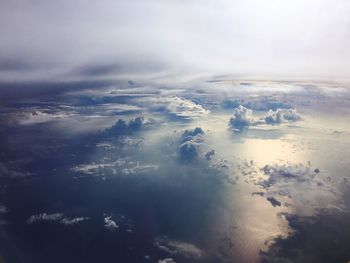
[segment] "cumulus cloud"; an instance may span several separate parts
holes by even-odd
[[[190,258],[197,259],[201,258],[204,254],[204,252],[199,248],[193,244],[188,243],[179,241],[177,240],[170,239],[166,237],[161,237],[163,238],[158,238],[155,243],[155,246],[164,251],[170,254],[176,254],[184,256]]]
[[[281,109],[276,109],[275,111],[271,110],[270,109],[267,115],[264,119],[267,125],[268,124],[278,124],[282,123],[283,119],[283,114]]]
[[[253,118],[253,110],[245,107],[245,106],[240,105],[233,110],[233,116],[230,118],[229,123],[230,127],[235,130],[242,130],[252,125],[256,126],[257,125],[265,124],[276,125],[280,124],[284,122],[292,122],[297,121],[302,119],[300,115],[297,113],[296,109],[281,109],[279,108],[275,110],[270,109],[267,114],[267,115],[261,118],[257,119]]]
[[[181,136],[180,138],[179,145],[179,154],[182,159],[186,161],[190,161],[197,158],[198,156],[198,149],[199,145],[203,142],[203,138],[204,132],[200,127],[197,127],[193,130],[185,130]]]
[[[202,142],[203,140],[202,136],[204,135],[204,131],[199,127],[197,127],[193,130],[185,130],[181,136],[181,137],[180,141],[183,142],[189,141]]]
[[[288,121],[297,121],[302,119],[301,115],[298,114],[296,110],[297,109],[289,109],[284,111],[283,118]]]
[[[210,111],[206,109],[201,105],[196,103],[191,100],[184,98],[176,96],[170,96],[168,97],[162,97],[149,99],[149,103],[152,104],[151,108],[156,111],[163,111],[171,116],[176,117],[182,119],[193,119],[201,117],[210,113]]]
[[[143,117],[138,117],[134,119],[131,119],[128,123],[124,120],[120,119],[111,127],[106,129],[105,132],[112,135],[127,134],[133,132],[139,131],[146,123]]]
[[[300,115],[297,113],[296,109],[276,109],[275,111],[271,110],[269,110],[268,114],[264,117],[265,123],[268,124],[277,125],[275,124],[280,124],[284,121],[290,122],[294,122],[302,119]]]
[[[310,169],[312,167],[301,164],[275,164],[271,165],[265,165],[262,169],[263,174],[266,176],[266,179],[262,179],[255,184],[260,185],[265,191],[262,196],[266,195],[268,200],[273,206],[288,205],[292,203],[304,209],[312,210],[321,207],[336,205],[336,200],[334,184],[330,181],[322,177],[320,173],[317,173],[318,169]]]
[[[252,116],[253,112],[252,110],[245,107],[241,105],[240,105],[234,109],[233,112],[233,116],[230,118],[229,123],[232,129],[239,130],[241,130],[249,126],[254,123],[254,120]]]

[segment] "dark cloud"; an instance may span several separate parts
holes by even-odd
[[[274,197],[272,196],[270,196],[266,198],[268,202],[269,201],[272,205],[272,206],[277,207],[275,206],[280,206],[283,204]]]
[[[128,134],[139,131],[146,125],[150,123],[145,121],[144,117],[140,116],[142,117],[137,117],[133,119],[131,119],[128,123],[124,120],[123,119],[119,119],[112,127],[107,128],[104,132],[105,134],[110,135],[123,135]]]
[[[196,159],[198,156],[198,149],[199,145],[203,142],[203,138],[204,132],[200,127],[196,127],[195,129],[191,130],[185,130],[181,136],[179,142],[179,153],[182,160],[186,161],[190,161]]]
[[[283,114],[281,109],[276,109],[275,111],[271,110],[268,112],[267,116],[264,117],[266,124],[270,124],[274,125],[277,124],[281,124],[283,120]]]
[[[213,149],[211,150],[209,150],[209,151],[205,153],[205,157],[207,160],[211,160],[213,158],[211,157],[215,155],[215,150]]]
[[[304,263],[331,263],[348,262],[350,257],[350,252],[349,248],[350,240],[350,211],[343,212],[337,211],[325,211],[315,216],[305,217],[294,215],[287,215],[286,218],[293,232],[286,238],[280,237],[275,238],[267,251],[261,253],[261,263],[285,262]]]

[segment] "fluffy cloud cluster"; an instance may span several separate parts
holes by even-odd
[[[79,223],[88,219],[88,217],[83,217],[69,218],[64,216],[64,214],[60,213],[46,214],[48,213],[39,213],[41,214],[36,214],[29,217],[26,222],[28,223],[26,224],[31,224],[45,221],[46,222],[55,222],[66,225],[74,225]]]
[[[120,119],[111,127],[106,129],[105,132],[112,135],[126,134],[137,131],[141,130],[141,129],[146,123],[143,117],[138,117],[134,119],[131,119],[128,123],[125,121],[121,119]]]
[[[240,105],[233,110],[233,115],[229,121],[229,125],[232,129],[237,130],[241,130],[248,127],[252,125],[268,124],[272,125],[276,125],[280,124],[284,122],[292,122],[297,121],[302,119],[295,109],[280,109],[272,110],[270,109],[266,116],[256,120],[253,116],[253,112],[252,110],[241,105]]]
[[[133,233],[134,231],[134,225],[130,219],[127,216],[123,215],[112,214],[108,213],[104,213],[103,216],[104,227],[108,230],[110,231],[114,231],[118,229],[120,231],[124,231],[129,233]]]
[[[163,238],[158,238],[155,243],[155,246],[164,251],[170,254],[176,254],[190,258],[197,259],[201,258],[202,257],[204,253],[201,249],[196,246],[192,244],[175,240],[170,239],[166,237],[161,237]]]
[[[253,119],[252,117],[253,111],[241,105],[238,106],[238,107],[233,110],[233,117],[230,118],[229,123],[232,128],[240,130],[251,125],[253,123]]]
[[[293,165],[289,164],[279,165],[281,164],[276,164],[272,165],[265,165],[262,169],[263,174],[266,176],[266,179],[261,180],[257,183],[266,191],[262,192],[254,193],[262,196],[266,196],[266,199],[274,206],[280,206],[283,204],[289,205],[291,202],[299,205],[304,208],[313,209],[327,205],[335,205],[336,200],[334,194],[334,188],[331,182],[324,179],[320,175],[320,169],[311,169],[311,167],[300,164]]]
[[[180,138],[179,147],[179,152],[180,156],[183,160],[188,161],[195,159],[198,157],[198,148],[200,143],[203,142],[203,138],[204,132],[200,127],[198,127],[193,130],[188,130],[184,131]]]
[[[148,102],[152,103],[151,108],[156,111],[162,111],[172,116],[183,119],[189,119],[198,118],[208,114],[210,111],[206,109],[201,105],[196,103],[191,100],[183,98],[176,96],[171,96],[167,97],[161,97],[152,99]]]
[[[270,110],[269,110],[268,114],[264,117],[265,123],[268,124],[277,125],[275,124],[280,124],[284,121],[292,122],[296,121],[301,120],[301,116],[299,115],[295,109],[283,109],[285,110],[279,109],[274,110],[276,111]]]

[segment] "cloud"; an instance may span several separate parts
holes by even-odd
[[[36,214],[29,217],[26,221],[27,224],[32,224],[42,222],[55,222],[68,226],[75,225],[81,222],[90,219],[87,217],[79,217],[73,218],[65,217],[63,213],[55,213],[51,214],[43,213],[39,213],[41,214]]]
[[[26,224],[31,224],[43,221],[58,221],[62,219],[64,215],[61,213],[57,213],[49,214],[45,213],[41,213],[39,214],[33,215],[28,218],[26,222],[28,223]]]
[[[158,260],[158,263],[176,263],[174,259],[172,258],[166,258]]]
[[[7,213],[8,211],[8,210],[5,206],[0,203],[0,215],[3,214]]]
[[[123,175],[137,174],[148,173],[156,170],[160,167],[158,165],[150,164],[143,164],[137,161],[135,163],[127,158],[120,158],[113,161],[108,161],[104,160],[99,163],[93,162],[89,164],[82,164],[71,168],[72,171],[83,174],[87,175],[98,176],[103,176],[104,178],[107,176],[112,176],[120,174]],[[85,176],[77,176],[76,178],[80,178]]]
[[[289,109],[285,111],[284,110],[283,118],[288,121],[297,121],[302,119],[302,117],[297,113],[296,109]]]
[[[115,135],[123,134],[127,134],[141,130],[144,124],[145,126],[145,121],[143,117],[138,117],[134,119],[131,119],[128,124],[124,119],[120,119],[111,127],[106,129],[105,132],[106,134]]]
[[[233,129],[237,130],[241,130],[249,126],[254,123],[254,120],[252,116],[253,112],[252,110],[245,107],[241,105],[240,105],[234,109],[233,112],[233,117],[230,118],[229,123],[230,127]]]
[[[90,218],[86,217],[83,217],[69,218],[66,217],[64,218],[59,222],[65,225],[74,225],[86,220]]]
[[[281,124],[283,121],[292,122],[298,121],[302,119],[302,117],[297,113],[296,109],[287,109],[281,110],[283,109],[276,109],[275,111],[273,110],[269,110],[268,114],[264,118],[266,124],[270,124],[275,125]]]
[[[157,75],[161,70],[172,73],[193,72],[203,72],[266,76],[316,76],[320,77],[339,76],[347,77],[349,72],[349,43],[347,14],[350,8],[347,0],[339,0],[336,6],[332,0],[293,1],[289,0],[285,2],[251,0],[247,1],[235,1],[221,0],[214,4],[210,1],[205,1],[200,5],[195,1],[158,1],[152,0],[141,3],[135,0],[103,0],[100,4],[90,1],[79,0],[75,1],[62,0],[50,4],[43,0],[39,0],[36,7],[25,1],[4,3],[0,11],[1,51],[2,70],[0,75],[1,79],[57,79],[68,76],[77,78],[86,76],[105,77],[131,75]]]
[[[3,177],[11,178],[24,177],[30,173],[28,173],[26,174],[20,171],[14,170],[11,169],[7,167],[4,163],[0,162],[0,178]]]
[[[189,99],[183,98],[176,96],[169,96],[167,97],[151,98],[143,100],[149,103],[152,110],[157,111],[164,112],[170,115],[170,116],[182,119],[194,119],[202,117],[210,113],[210,111],[206,109],[201,105],[196,103]]]
[[[191,130],[185,130],[181,136],[180,141],[181,143],[189,141],[202,142],[203,140],[202,136],[205,134],[201,127],[196,127],[195,129]]]
[[[106,216],[104,219],[104,224],[105,228],[106,228],[111,231],[112,231],[118,228],[119,226],[112,218],[112,216]]]
[[[281,109],[276,109],[275,111],[271,110],[270,109],[267,115],[264,119],[266,123],[266,124],[270,124],[275,125],[273,124],[278,124],[282,123],[283,119],[283,114]]]
[[[275,206],[280,206],[283,204],[274,197],[272,196],[270,196],[266,198],[268,202],[269,201],[272,205],[272,206],[277,207]]]
[[[176,240],[170,239],[166,237],[161,237],[156,240],[155,245],[155,246],[164,251],[170,254],[179,255],[190,258],[197,259],[201,258],[204,254],[204,253],[201,249],[194,245],[189,243],[183,242]]]
[[[170,258],[166,258],[158,260],[158,263],[176,263],[174,259]]]
[[[186,161],[190,161],[196,159],[198,156],[198,149],[199,145],[203,142],[203,138],[204,132],[200,127],[196,127],[195,129],[191,130],[185,130],[181,136],[180,135],[179,146],[179,154],[182,160]]]
[[[265,165],[262,169],[263,173],[267,178],[254,183],[264,188],[265,192],[263,196],[267,196],[267,200],[274,206],[287,205],[293,204],[295,208],[298,207],[303,210],[308,211],[312,211],[321,208],[342,205],[337,202],[335,187],[334,183],[328,180],[318,172],[318,169],[313,169],[309,166],[301,164],[276,164],[272,165]]]
[[[274,110],[270,109],[266,116],[256,119],[253,116],[253,110],[245,107],[245,106],[240,105],[233,110],[233,117],[230,118],[229,122],[229,126],[234,130],[240,131],[251,126],[255,126],[263,124],[278,125],[286,121],[291,122],[297,121],[302,119],[300,115],[297,113],[296,109],[279,109]]]
[[[207,160],[211,160],[212,156],[216,155],[215,154],[215,150],[213,149],[209,150],[209,151],[205,153],[205,157]]]

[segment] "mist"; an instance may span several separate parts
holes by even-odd
[[[350,72],[350,1],[312,0],[308,1],[296,0],[263,0],[176,1],[170,0],[160,1],[152,0],[138,1],[134,0],[72,1],[16,0],[18,1],[2,1],[0,12],[0,81],[85,80],[112,80],[124,77],[152,77],[193,74],[226,75],[240,77],[275,78],[346,79]]]

